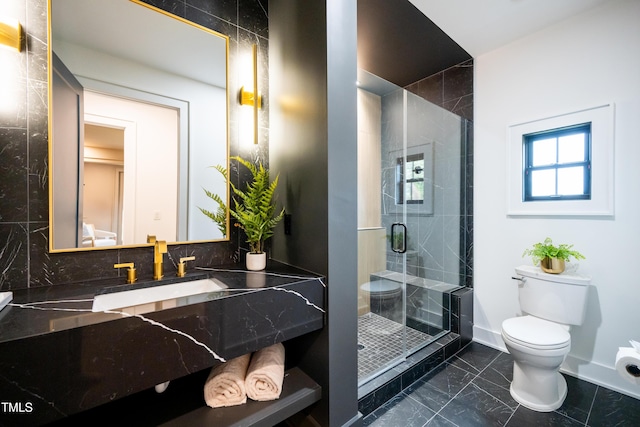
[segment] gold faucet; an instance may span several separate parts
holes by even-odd
[[[155,236],[151,235],[147,235],[147,243],[154,243],[154,260],[153,277],[156,281],[163,278],[163,254],[167,252],[167,245],[166,241],[162,240],[157,240]]]
[[[178,263],[177,276],[178,277],[184,277],[186,274],[186,262],[195,260],[195,256],[188,256],[190,257],[186,257],[180,258],[180,262]]]
[[[114,264],[114,268],[118,269],[121,268],[127,268],[127,283],[129,284],[133,284],[136,280],[137,279],[136,274],[136,270],[133,262],[129,263],[124,263]]]

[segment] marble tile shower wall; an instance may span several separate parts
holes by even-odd
[[[469,60],[462,63],[420,80],[405,87],[405,89],[429,101],[470,121],[473,121],[473,60]]]
[[[48,126],[47,0],[1,0],[0,13],[19,19],[25,29],[26,37],[25,48],[22,53],[6,51],[0,52],[0,58],[3,76],[10,75],[2,94],[5,101],[10,93],[14,96],[8,109],[0,107],[0,290],[47,286],[121,274],[111,267],[118,262],[135,262],[141,276],[152,272],[153,254],[149,248],[131,248],[69,253],[49,253]],[[230,154],[268,162],[268,58],[268,0],[228,0],[220,1],[196,0],[146,0],[150,4],[229,36]],[[235,100],[238,87],[236,65],[239,54],[249,51],[255,42],[259,48],[258,63],[261,91],[266,96],[260,119],[260,145],[246,148],[239,143],[238,105]],[[176,264],[177,258],[195,254],[198,266],[213,266],[231,262],[237,259],[241,244],[236,230],[233,226],[229,242],[170,245],[167,264]],[[232,167],[231,179],[238,184],[244,173]]]
[[[459,226],[460,258],[459,270],[460,274],[460,285],[472,287],[473,267],[473,106],[473,60],[471,59],[404,87],[407,91],[411,92],[465,119],[461,131],[464,135],[460,153],[462,158],[460,179],[463,184],[460,188],[460,222]]]
[[[411,212],[404,221],[408,229],[407,273],[411,275],[457,285],[471,286],[471,234],[469,225],[471,220],[467,197],[471,174],[466,173],[469,162],[467,156],[467,134],[469,125],[467,121],[410,92],[407,97],[407,139],[408,155],[425,151],[425,203],[432,206],[414,209],[416,205],[409,205],[406,211]],[[404,222],[395,204],[395,171],[398,154],[398,147],[402,148],[402,91],[383,97],[383,152],[383,223],[388,230],[393,222]],[[387,265],[390,270],[400,271],[401,258],[389,253]]]

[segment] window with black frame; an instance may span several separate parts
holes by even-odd
[[[523,187],[524,201],[565,200],[589,200],[591,196],[591,123],[581,124],[523,135],[523,156],[524,160],[523,175]]]

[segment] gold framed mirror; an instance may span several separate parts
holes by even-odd
[[[49,0],[49,207],[49,251],[54,252],[145,246],[149,235],[174,243],[228,240],[216,223],[202,213],[200,208],[215,212],[218,206],[203,190],[219,195],[228,207],[228,181],[213,165],[228,169],[229,145],[229,91],[228,79],[229,37],[136,0]]]

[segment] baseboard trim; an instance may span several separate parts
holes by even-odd
[[[507,352],[507,350],[502,339],[500,332],[494,332],[494,331],[482,328],[474,324],[473,329],[473,341],[475,341],[488,346],[492,348]]]
[[[640,387],[629,382],[620,376],[614,366],[609,366],[594,362],[584,360],[569,354],[561,367],[561,372],[568,374],[591,383],[610,389],[640,400]]]

